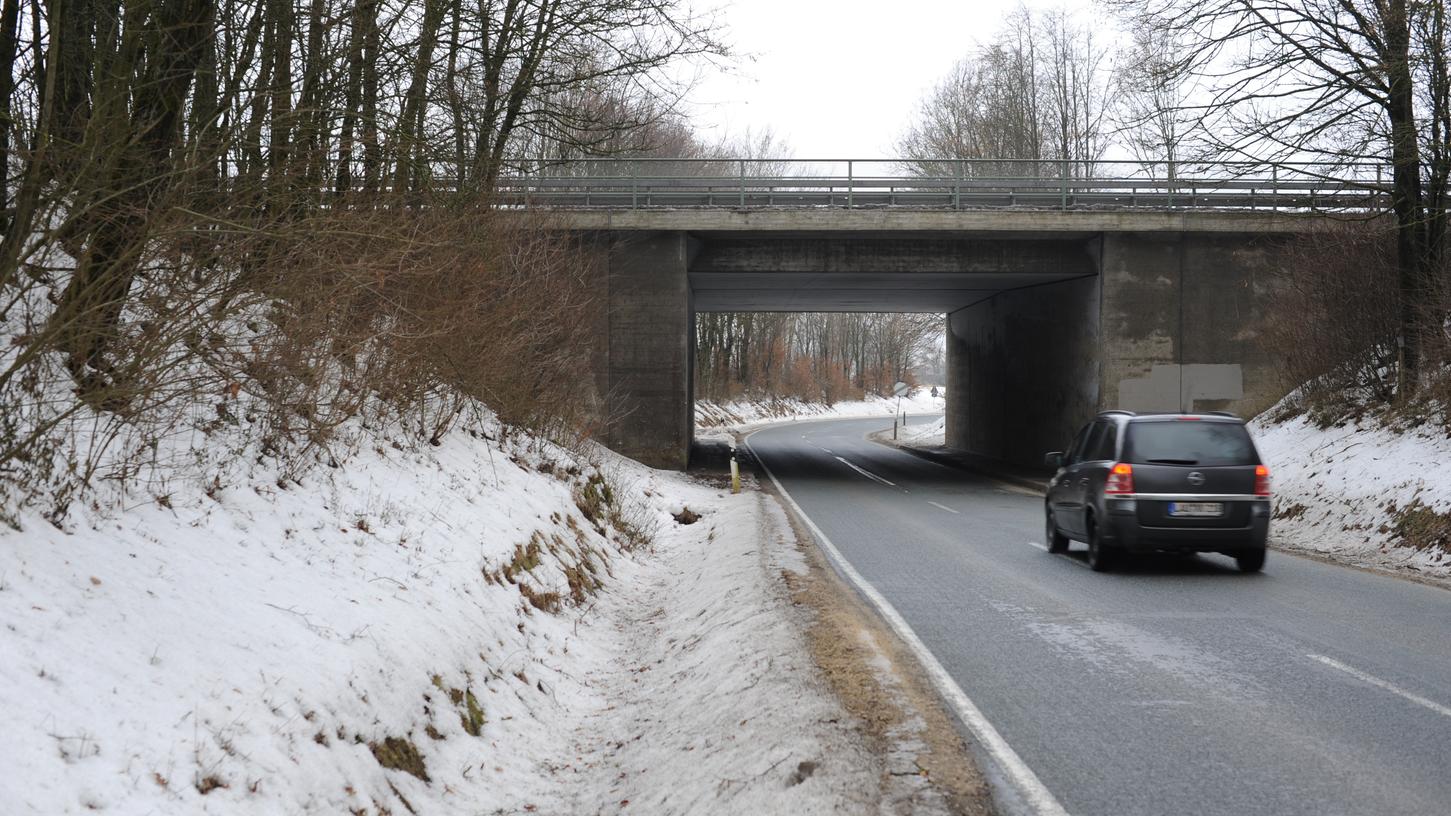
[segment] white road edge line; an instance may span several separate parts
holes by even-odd
[[[888,600],[859,573],[795,501],[750,444],[751,433],[745,438],[745,444],[782,496],[812,533],[835,566],[878,611],[915,656],[940,694],[1004,774],[1018,796],[1036,816],[1068,816],[1067,812],[1027,764],[1012,748],[955,681]]]
[[[1350,675],[1364,682],[1392,693],[1405,699],[1451,719],[1451,708],[1403,689],[1391,683],[1324,655],[1310,654],[1308,657],[1330,667]]]
[[[960,512],[954,509],[930,500],[926,502],[935,507],[953,514],[960,514]]]
[[[851,468],[862,475],[882,484],[895,487],[894,483],[876,475],[852,463],[840,456],[833,456],[839,461]]]
[[[1044,551],[1048,551],[1048,547],[1044,544],[1036,541],[1028,541],[1029,546],[1037,548]]]

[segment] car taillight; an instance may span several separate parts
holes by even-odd
[[[1271,496],[1271,488],[1268,468],[1263,465],[1257,465],[1255,471],[1254,494],[1258,496]]]
[[[1104,493],[1108,494],[1121,495],[1134,493],[1133,473],[1131,465],[1126,463],[1116,463],[1111,468],[1105,484]]]

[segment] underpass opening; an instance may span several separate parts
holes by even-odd
[[[754,398],[757,404],[739,412],[754,420],[786,409],[769,404],[776,397],[821,404],[890,393],[896,381],[941,392],[946,441],[940,435],[924,434],[923,443],[967,447],[980,439],[996,441],[993,429],[967,435],[971,411],[984,423],[999,421],[1011,414],[1048,427],[1031,431],[1032,445],[1081,418],[1082,399],[1043,399],[1035,410],[1012,410],[1010,401],[1042,395],[1017,387],[1025,370],[1053,368],[1053,363],[1033,361],[1032,355],[1053,355],[1051,344],[1065,332],[1049,332],[1047,342],[1029,336],[1043,327],[1068,326],[1067,336],[1096,338],[1096,267],[1091,254],[1093,235],[1059,232],[1008,237],[964,232],[801,232],[768,234],[692,232],[693,250],[688,272],[695,315],[693,396],[709,408],[698,412],[698,427],[731,421],[730,412],[718,403]],[[973,320],[997,313],[991,304],[1016,291],[1026,304],[1048,291],[1041,314],[1027,313],[1010,327],[983,334],[973,354],[962,354],[962,338],[974,331]],[[904,337],[921,341],[906,355]],[[982,453],[1002,455],[993,445]],[[1069,417],[1045,414],[1072,410]],[[890,407],[882,413],[890,428]]]

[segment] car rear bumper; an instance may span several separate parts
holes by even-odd
[[[1248,525],[1231,527],[1154,527],[1143,524],[1137,516],[1136,506],[1133,499],[1107,500],[1106,523],[1102,532],[1106,543],[1131,552],[1172,551],[1187,552],[1227,552],[1260,549],[1266,547],[1272,503],[1264,498],[1249,499]]]

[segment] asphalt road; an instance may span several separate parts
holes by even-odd
[[[1075,816],[1143,814],[1432,814],[1451,815],[1451,591],[1271,551],[1264,574],[1243,576],[1224,556],[1156,557],[1133,561],[1106,575],[1089,572],[1080,542],[1058,557],[1043,550],[1042,497],[864,440],[883,420],[799,422],[757,432],[748,443],[799,506],[862,576],[892,604],[965,693],[1067,811]]]

